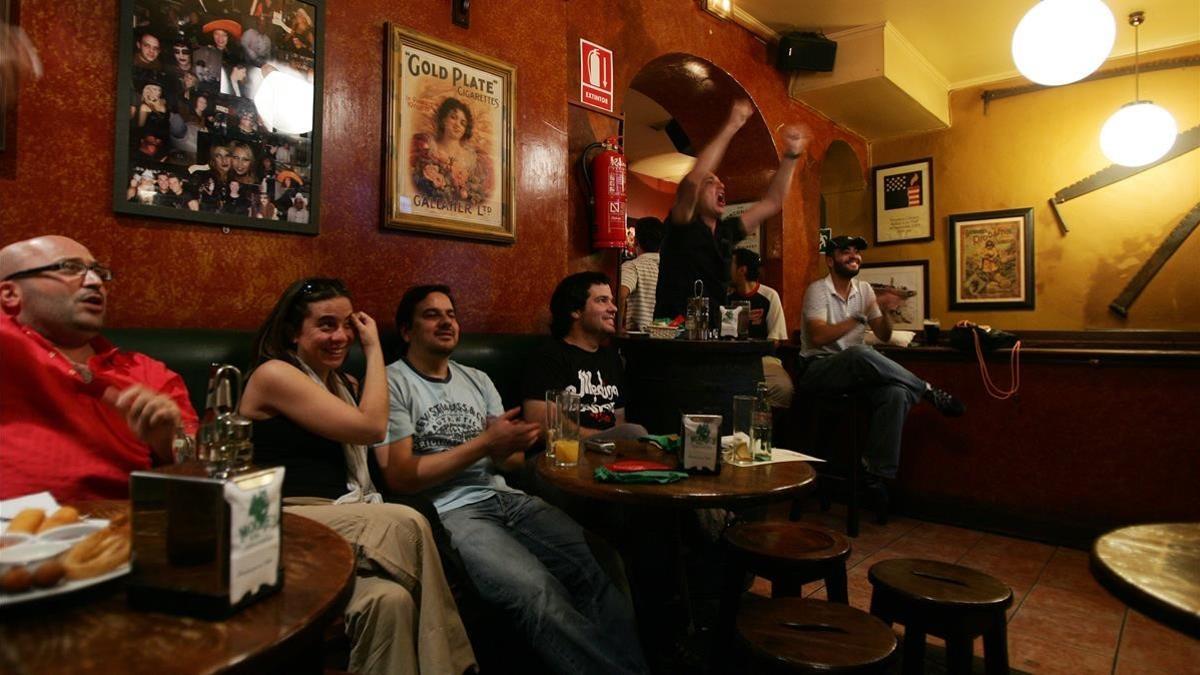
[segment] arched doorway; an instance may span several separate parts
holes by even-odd
[[[673,201],[676,184],[691,167],[696,152],[705,146],[727,120],[730,103],[739,98],[754,101],[743,87],[725,71],[708,60],[689,54],[677,52],[659,56],[644,65],[633,78],[625,98],[625,150],[629,166],[629,215],[634,218],[649,215],[664,218]],[[756,105],[755,113],[737,134],[716,171],[726,185],[726,200],[731,205],[757,200],[764,194],[778,165],[778,156],[772,134]],[[764,282],[777,286],[781,275],[782,237],[782,216],[775,216],[764,223],[757,247],[764,260]]]
[[[871,201],[861,163],[853,148],[846,141],[836,140],[830,144],[820,168],[821,192],[821,227],[831,229],[834,236],[854,232],[861,232],[871,229],[867,226],[872,222]]]

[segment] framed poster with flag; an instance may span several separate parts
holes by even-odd
[[[932,157],[917,160],[873,167],[873,178],[875,201],[875,244],[885,244],[933,240],[933,188]]]

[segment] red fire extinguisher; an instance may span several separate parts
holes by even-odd
[[[625,248],[626,241],[626,163],[617,138],[608,138],[602,143],[595,143],[584,149],[582,160],[586,189],[590,190],[590,196],[593,207],[593,248]],[[600,150],[588,158],[591,150]]]

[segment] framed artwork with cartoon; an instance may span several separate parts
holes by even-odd
[[[951,310],[987,309],[1035,309],[1034,270],[1033,208],[1024,208],[952,215],[948,218],[950,256],[949,303]]]

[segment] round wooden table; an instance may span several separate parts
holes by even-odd
[[[710,508],[736,509],[800,496],[814,484],[816,474],[807,462],[797,461],[743,467],[724,465],[718,475],[692,475],[670,484],[643,484],[603,483],[595,480],[593,473],[596,467],[624,459],[649,459],[677,468],[680,462],[675,454],[663,452],[651,444],[630,440],[618,440],[613,455],[581,450],[579,464],[573,467],[558,467],[542,453],[537,457],[536,470],[541,479],[568,494],[623,505],[656,509],[667,507],[672,513],[672,526],[663,531],[650,524],[652,536],[663,535],[653,543],[665,547],[652,554],[628,539],[629,530],[617,534],[616,546],[624,551],[626,559],[641,561],[674,559],[676,570],[663,576],[663,566],[650,562],[640,574],[654,576],[653,583],[645,580],[639,584],[639,569],[633,569],[634,603],[642,625],[648,631],[661,630],[667,620],[662,613],[663,584],[678,583],[678,596],[684,600],[688,636],[696,633],[696,619],[689,587],[687,567],[680,542],[684,512],[689,509]],[[637,517],[628,523],[644,525],[655,520]],[[644,644],[654,644],[659,637],[643,635]]]
[[[1130,526],[1115,530],[1098,538],[1091,552],[1091,568],[1098,580],[1130,606],[1147,615],[1194,637],[1200,638],[1200,523],[1166,523]]]
[[[581,452],[579,464],[573,467],[558,467],[543,454],[539,455],[536,466],[539,476],[552,485],[568,493],[604,501],[645,506],[696,508],[720,507],[735,508],[798,497],[812,487],[816,473],[805,461],[785,462],[744,467],[725,465],[718,475],[691,475],[685,479],[670,484],[643,484],[601,483],[592,476],[595,468],[622,459],[649,459],[677,468],[679,461],[675,454],[663,452],[652,445],[635,441],[616,441],[616,452],[611,455],[590,451]]]
[[[314,521],[285,512],[283,519],[284,586],[279,592],[253,604],[221,622],[129,609],[120,579],[60,596],[9,607],[0,616],[0,672],[57,673],[139,673],[294,672],[298,669],[321,673],[324,667],[321,652],[325,627],[343,610],[352,592],[355,564],[350,545],[334,531]],[[83,512],[104,518],[125,507],[121,501],[80,505]]]

